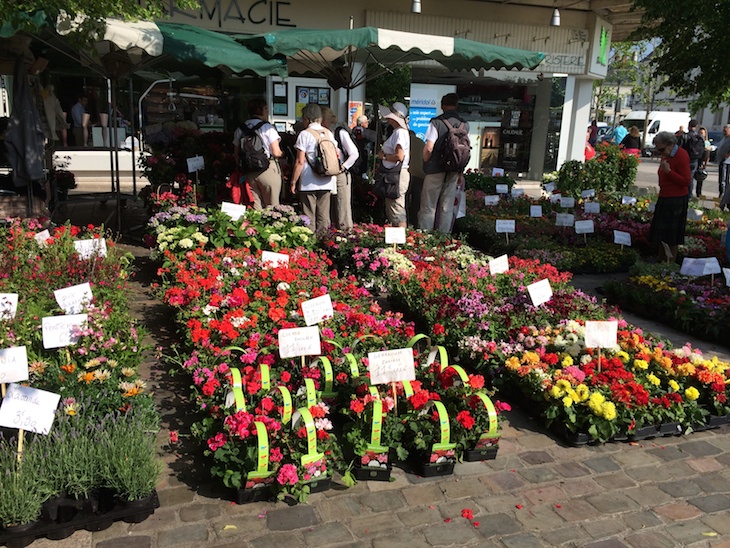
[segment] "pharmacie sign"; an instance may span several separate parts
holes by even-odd
[[[177,7],[174,0],[165,0],[165,11],[174,22],[184,22],[192,25],[194,20],[202,22],[201,26],[208,28],[213,27],[217,28],[232,27],[242,24],[258,26],[277,27],[285,28],[298,26],[293,18],[295,14],[291,2],[280,0],[199,0],[200,10],[184,10]]]

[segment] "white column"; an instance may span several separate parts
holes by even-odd
[[[575,76],[568,76],[566,80],[565,96],[562,115],[558,155],[556,169],[559,169],[566,160],[571,158],[569,151],[571,140],[571,129],[573,125],[573,108],[576,80]]]
[[[567,81],[562,123],[561,127],[560,148],[558,155],[558,169],[566,160],[578,160],[583,161],[585,157],[586,132],[590,122],[590,109],[592,94],[592,79],[580,79],[570,76]]]

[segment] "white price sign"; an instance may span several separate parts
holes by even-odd
[[[47,245],[47,240],[51,237],[49,231],[46,229],[34,235],[35,242],[36,241],[40,247],[46,247]]]
[[[622,205],[634,205],[637,203],[637,199],[635,197],[627,196],[623,196],[622,199]]]
[[[508,194],[509,192],[509,188],[508,184],[496,184],[496,192],[499,194]]]
[[[711,257],[707,258],[684,258],[682,264],[680,272],[682,275],[691,276],[701,276],[714,274],[718,274],[722,272],[718,259],[715,257]]]
[[[88,304],[90,304],[93,298],[92,293],[89,282],[53,291],[57,302],[66,314],[80,314]]]
[[[586,321],[585,332],[585,344],[587,348],[612,348],[617,346],[617,331],[618,321]]]
[[[506,272],[509,268],[508,256],[505,254],[501,256],[493,259],[489,261],[490,274],[493,275]]]
[[[10,320],[14,318],[16,314],[18,301],[18,294],[14,293],[0,293],[0,320]]]
[[[187,158],[187,164],[188,172],[191,173],[204,170],[205,168],[205,162],[202,156],[197,155],[193,157]]]
[[[553,182],[549,183],[548,183],[543,186],[543,190],[547,193],[553,193],[556,187],[555,183],[551,183]]]
[[[306,325],[311,326],[333,317],[333,308],[331,298],[329,294],[326,294],[321,296],[302,302],[302,310]]]
[[[585,199],[587,198],[591,198],[595,197],[596,193],[595,194],[595,189],[586,189],[588,190],[583,190],[581,193],[581,197]]]
[[[89,259],[95,256],[107,257],[107,246],[104,238],[93,238],[95,239],[78,240],[74,242],[74,246],[77,253],[81,259]]]
[[[575,222],[575,230],[577,234],[587,234],[595,232],[594,227],[594,220],[582,220]]]
[[[561,197],[560,200],[560,206],[563,208],[574,208],[575,206],[575,198],[571,197]]]
[[[285,254],[268,251],[263,251],[261,258],[264,268],[268,268],[268,266],[276,267],[288,265],[289,259],[289,255]]]
[[[527,289],[532,301],[533,306],[537,307],[551,299],[553,293],[548,279],[544,279],[527,286]]]
[[[511,196],[514,197],[520,197],[525,195],[525,191],[521,188],[513,187],[511,190]]]
[[[485,196],[485,205],[489,206],[493,206],[498,204],[500,199],[501,198],[497,195],[489,195]]]
[[[27,351],[25,346],[15,347],[0,349],[0,383],[13,383],[28,380],[28,368]]]
[[[230,217],[232,221],[238,221],[245,215],[246,211],[246,206],[241,204],[237,204],[230,202],[225,202],[225,201],[221,203],[221,212],[225,213]]]
[[[406,244],[406,231],[405,227],[385,227],[385,244]]]
[[[556,194],[552,194],[549,199],[550,199],[550,203],[555,204],[559,204],[561,200],[562,196],[562,195],[558,193]]]
[[[310,355],[317,355],[321,354],[321,344],[319,330],[317,326],[300,328],[282,329],[278,331],[279,352],[281,359]]]
[[[568,227],[572,227],[575,221],[574,214],[567,214],[569,213],[564,214],[558,213],[556,216],[556,226]]]
[[[497,233],[515,233],[515,220],[501,220],[497,219],[496,222],[496,227],[495,229]]]
[[[504,168],[494,167],[492,169],[492,177],[503,177],[505,173],[505,172]]]
[[[704,215],[704,211],[700,209],[688,209],[687,215],[687,219],[697,221],[702,220],[702,219]]]
[[[87,314],[46,317],[42,318],[42,331],[43,345],[45,349],[64,347],[75,344],[78,340],[78,335],[74,334],[77,329],[82,329],[86,326],[87,318]]]
[[[371,384],[384,384],[392,382],[405,381],[415,381],[415,366],[413,356],[413,350],[410,348],[399,349],[368,353],[370,380]]]
[[[10,384],[0,407],[0,426],[15,429],[20,429],[41,434],[48,434],[52,427],[56,411],[61,395],[16,384]]]
[[[587,214],[600,214],[600,203],[598,202],[587,202],[585,203],[584,204],[584,212]]]
[[[530,217],[541,218],[543,214],[542,206],[540,205],[531,205],[530,208]]]
[[[624,231],[614,230],[614,243],[618,245],[622,245],[631,246],[631,234]]]
[[[648,212],[654,212],[656,207],[656,202],[649,202],[647,206]]]
[[[722,270],[725,277],[727,287],[730,287],[730,268],[723,268]]]

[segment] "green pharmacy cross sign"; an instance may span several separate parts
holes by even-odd
[[[608,61],[608,54],[609,34],[606,28],[602,25],[601,30],[599,46],[599,53],[597,58],[597,62],[603,66],[606,66]]]

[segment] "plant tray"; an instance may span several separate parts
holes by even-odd
[[[326,491],[331,487],[332,479],[331,477],[327,477],[323,478],[308,482],[304,485],[308,485],[310,489],[310,493],[314,493]]]
[[[234,499],[237,505],[241,505],[255,502],[275,500],[275,495],[271,486],[263,486],[263,487],[248,489],[235,489]]]
[[[417,465],[416,471],[419,476],[426,477],[431,477],[444,476],[453,474],[455,465],[455,462],[434,463],[434,464],[422,462]]]
[[[379,467],[380,468],[366,467],[353,467],[353,474],[358,481],[389,481],[391,476],[391,467],[389,466],[385,468]]]
[[[683,430],[681,424],[678,422],[674,422],[670,423],[664,423],[659,425],[659,434],[662,436],[677,436],[682,434]]]
[[[496,458],[498,451],[498,447],[490,447],[482,449],[473,449],[464,451],[463,460],[466,462],[475,462],[489,460],[493,460]]]
[[[717,415],[710,415],[708,418],[708,426],[711,428],[716,428],[726,424],[730,424],[730,414],[728,415],[719,416]]]
[[[36,539],[45,537],[56,540],[66,538],[71,535],[77,530],[85,529],[91,531],[99,531],[111,526],[113,522],[121,520],[133,523],[138,523],[148,518],[160,506],[157,493],[153,491],[153,494],[142,501],[136,501],[132,503],[117,502],[112,508],[103,513],[94,513],[89,503],[84,504],[68,521],[60,522],[45,516],[27,528],[0,529],[0,545],[5,545],[9,548],[23,548],[33,543]]]
[[[629,441],[636,441],[654,438],[660,435],[657,427],[653,425],[642,427],[635,430],[633,433],[629,434]]]

